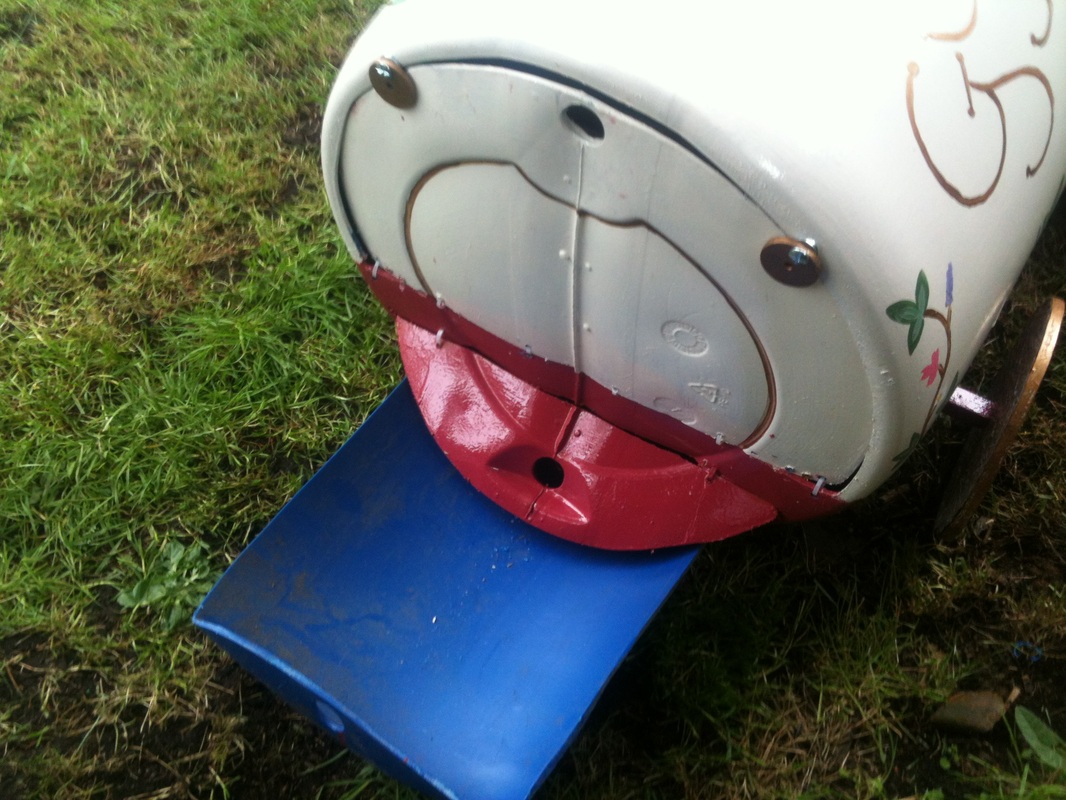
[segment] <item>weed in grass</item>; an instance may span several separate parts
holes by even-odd
[[[1015,710],[1015,721],[1020,733],[1038,759],[1051,769],[1061,773],[1066,770],[1066,742],[1036,715],[1020,704]]]
[[[153,559],[143,564],[144,576],[131,587],[118,593],[116,601],[122,608],[133,609],[147,607],[161,615],[167,630],[172,630],[180,624],[189,620],[194,609],[220,576],[219,572],[211,568],[206,550],[202,543],[196,542],[189,546],[177,541],[168,541]]]

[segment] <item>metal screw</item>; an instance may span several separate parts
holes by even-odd
[[[802,241],[785,237],[775,237],[765,244],[760,255],[762,266],[774,279],[787,285],[798,287],[809,286],[817,281],[821,272],[821,261],[813,240]]]
[[[373,62],[369,69],[369,79],[375,91],[388,103],[398,108],[411,108],[417,103],[417,89],[413,80],[408,72],[404,67],[392,60],[384,57]]]
[[[794,247],[788,254],[789,261],[796,267],[809,267],[813,262],[810,253],[799,247]]]

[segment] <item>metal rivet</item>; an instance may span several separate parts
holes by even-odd
[[[413,80],[406,69],[391,59],[381,58],[371,64],[369,71],[370,82],[375,90],[386,102],[395,107],[404,109],[413,107],[417,101],[417,89]]]
[[[808,286],[816,282],[820,275],[822,267],[820,258],[812,240],[802,241],[785,237],[775,237],[767,242],[761,251],[760,258],[763,268],[776,280],[786,285],[799,287]]]

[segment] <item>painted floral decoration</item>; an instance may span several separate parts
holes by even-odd
[[[924,271],[919,271],[913,299],[900,300],[886,307],[886,315],[893,321],[907,326],[907,344],[909,354],[913,355],[925,332],[927,320],[939,323],[945,334],[944,358],[941,363],[941,348],[934,349],[929,362],[921,369],[919,379],[929,387],[938,381],[936,391],[931,401],[922,429],[912,434],[908,447],[892,459],[898,464],[902,463],[913,451],[933,420],[935,411],[944,396],[942,391],[950,363],[952,346],[951,321],[954,288],[953,267],[950,262],[947,267],[945,282],[945,312],[929,308],[930,290],[928,279]],[[948,391],[953,392],[957,385],[959,376],[957,371]]]
[[[907,341],[909,353],[913,354],[919,342],[924,330],[924,323],[929,297],[929,284],[924,271],[920,271],[918,276],[914,300],[901,300],[889,306],[886,310],[887,316],[895,322],[908,325],[908,337]]]
[[[931,386],[938,375],[939,369],[939,358],[940,352],[939,348],[932,352],[931,362],[921,371],[921,379],[925,381],[927,386]]]

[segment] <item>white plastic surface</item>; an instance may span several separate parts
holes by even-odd
[[[744,324],[713,284],[674,247],[643,224],[614,225],[586,216],[581,221],[578,266],[579,302],[576,312],[579,325],[581,371],[625,397],[665,413],[713,437],[721,435],[724,441],[739,444],[751,438],[762,426],[771,407],[767,373],[754,340]]]
[[[411,68],[420,98],[415,109],[395,109],[370,90],[359,97],[350,112],[341,164],[346,199],[366,248],[386,267],[476,324],[537,356],[571,366],[623,396],[667,414],[729,444],[759,445],[762,458],[832,481],[843,481],[861,461],[870,437],[872,414],[868,391],[852,377],[862,366],[847,326],[823,285],[799,290],[779,284],[763,271],[758,255],[766,241],[784,234],[737,187],[678,143],[587,94],[535,76],[500,67],[444,64]],[[806,360],[774,357],[796,346],[796,335],[812,347],[832,345],[841,368],[827,374],[809,370]],[[834,390],[851,396],[835,416],[806,406],[808,397]],[[565,115],[572,106],[592,113],[604,128],[602,138],[587,135]],[[796,436],[819,438],[818,451],[797,450]],[[770,418],[775,405],[784,402],[796,412],[788,419]],[[688,338],[707,343],[686,353]],[[775,437],[760,436],[772,424]]]
[[[748,324],[766,353],[777,392],[773,418],[747,452],[778,466],[842,481],[862,462],[841,497],[860,498],[885,480],[946,398],[989,331],[1066,180],[1066,125],[1060,111],[1066,92],[1066,9],[1061,0],[998,2],[902,0],[887,10],[845,0],[661,1],[652,11],[600,0],[408,0],[385,8],[363,34],[341,72],[324,121],[323,154],[329,197],[353,253],[359,249],[350,225],[385,266],[417,284],[401,232],[408,197],[425,174],[438,166],[484,160],[515,164],[544,194],[605,222],[644,225],[700,267]],[[774,283],[757,264],[758,251],[771,233],[816,241],[825,268],[816,286],[797,289]],[[401,113],[371,94],[366,69],[383,54],[407,66],[419,89],[419,104]],[[605,120],[603,141],[585,143],[559,123],[562,109],[578,101]],[[929,315],[919,335],[886,312],[895,304],[924,296]],[[736,369],[747,371],[750,359],[740,355]]]
[[[461,315],[522,349],[557,363],[574,364],[572,318],[574,209],[540,192],[511,164],[475,163],[448,167],[432,174],[411,198],[408,253],[417,261],[420,281],[426,291]]]

